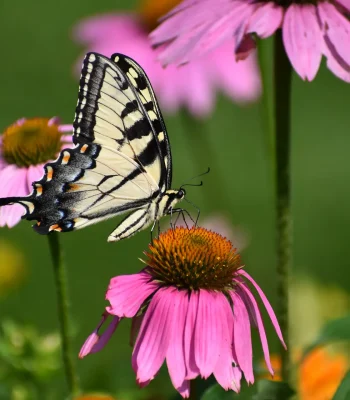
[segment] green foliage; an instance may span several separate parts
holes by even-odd
[[[54,333],[46,335],[40,335],[34,328],[17,324],[12,321],[6,320],[1,324],[0,347],[0,382],[7,382],[0,387],[0,399],[8,397],[1,397],[1,393],[11,393],[11,399],[25,399],[38,398],[34,395],[38,390],[42,390],[42,385],[47,383],[61,369],[60,356],[60,342],[58,334]]]
[[[320,333],[316,340],[309,346],[307,348],[304,353],[304,356],[318,346],[324,345],[331,342],[345,340],[350,340],[350,315],[329,321],[323,328]]]
[[[337,390],[336,394],[334,395],[333,400],[348,400],[350,397],[350,370],[349,370],[343,379]]]
[[[258,382],[258,389],[257,394],[252,398],[255,400],[287,400],[293,396],[295,392],[286,382],[282,382],[267,380],[262,380]]]

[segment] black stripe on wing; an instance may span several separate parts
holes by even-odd
[[[158,139],[159,148],[166,172],[165,180],[167,189],[171,188],[172,176],[172,159],[169,139],[163,117],[160,109],[152,86],[145,72],[137,62],[129,57],[119,53],[115,53],[110,57],[115,63],[127,76],[130,84],[134,87],[143,105],[143,107],[148,116],[150,122]]]
[[[171,183],[171,157],[169,143],[164,124],[150,84],[142,69],[132,60],[119,54],[121,66],[111,60],[96,53],[88,53],[84,60],[80,82],[79,95],[74,124],[74,143],[97,143],[103,146],[115,147],[119,151],[127,151],[127,145],[133,149],[133,154],[128,155],[140,164],[140,170],[144,170],[143,166],[149,173],[157,173],[154,177],[161,191],[169,188]],[[133,72],[143,89],[145,84],[151,101],[146,103],[142,90],[138,88],[135,79],[129,74]]]

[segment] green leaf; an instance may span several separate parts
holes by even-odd
[[[258,393],[252,398],[255,400],[286,400],[292,397],[296,392],[285,382],[274,381],[268,380],[262,380],[258,382]]]
[[[350,397],[350,370],[349,370],[343,379],[338,388],[333,398],[333,400],[348,400]]]
[[[220,385],[216,384],[211,386],[205,391],[201,397],[201,400],[251,400],[253,396],[254,389],[255,388],[251,386],[249,387],[243,383],[240,393],[237,393],[231,390],[226,392]]]
[[[336,341],[345,340],[349,340],[350,336],[350,315],[343,317],[338,319],[332,320],[325,325],[322,330],[318,338],[311,345],[306,348],[304,352],[304,356],[309,352],[313,350],[315,347],[323,345],[327,343]]]

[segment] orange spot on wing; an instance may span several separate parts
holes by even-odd
[[[60,232],[62,231],[62,228],[57,224],[53,224],[55,225],[51,225],[49,228],[49,232],[54,231],[52,230]]]
[[[89,145],[85,144],[81,147],[80,151],[81,153],[85,153],[85,152],[88,148],[88,146]]]
[[[72,183],[70,184],[69,185],[69,190],[68,188],[67,192],[72,192],[77,190],[81,187],[77,184]]]
[[[65,152],[65,154],[62,160],[63,165],[64,164],[67,164],[70,158],[70,154],[67,152]]]
[[[53,171],[52,167],[48,167],[47,170],[47,181],[53,180],[52,179],[53,175]]]
[[[36,186],[36,194],[39,196],[42,194],[43,190],[42,186],[39,184],[37,185]]]

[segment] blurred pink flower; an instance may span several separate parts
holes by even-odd
[[[73,132],[73,125],[60,125],[57,117],[49,119],[46,118],[20,119],[6,129],[0,137],[0,197],[8,197],[29,195],[32,190],[32,182],[40,179],[44,175],[43,165],[56,158],[60,149],[70,144],[72,140],[70,135],[63,135],[64,132]],[[10,229],[19,222],[23,213],[23,207],[15,204],[13,205],[0,207],[0,228],[7,225]]]
[[[214,52],[203,57],[190,64],[179,67],[171,66],[164,69],[156,60],[158,52],[153,51],[149,43],[148,32],[143,23],[141,17],[136,14],[107,14],[84,20],[77,25],[74,32],[74,36],[77,41],[86,47],[85,51],[94,51],[108,56],[116,52],[123,53],[135,59],[145,70],[148,75],[163,109],[168,112],[175,112],[181,107],[185,107],[196,116],[204,116],[211,112],[214,106],[216,90],[220,90],[237,102],[246,102],[255,100],[260,94],[260,80],[255,58],[250,56],[244,63],[239,63],[232,60],[230,43],[219,46]],[[80,71],[81,61],[79,61],[76,69]]]
[[[160,26],[150,34],[152,45],[162,45],[162,50],[158,59],[165,65],[173,63],[179,64],[193,60],[209,51],[230,43],[238,58],[243,57],[255,46],[251,34],[255,34],[264,39],[274,34],[278,28],[282,29],[284,46],[291,63],[302,79],[312,81],[317,73],[323,54],[327,59],[327,66],[334,74],[345,81],[350,82],[350,22],[347,16],[350,11],[350,0],[318,1],[311,3],[293,2],[286,6],[277,1],[231,0],[184,0],[181,4],[174,8],[164,19]]]
[[[189,397],[190,381],[200,376],[206,380],[212,373],[220,385],[226,390],[239,391],[242,371],[248,384],[254,382],[252,358],[251,325],[257,327],[259,332],[266,364],[271,374],[273,374],[266,335],[259,308],[250,288],[250,284],[256,289],[266,309],[280,340],[284,344],[281,332],[274,312],[264,293],[250,275],[243,271],[239,255],[228,240],[216,233],[198,227],[190,229],[179,227],[163,233],[149,245],[149,251],[145,253],[148,258],[146,268],[137,274],[118,276],[111,279],[106,295],[109,304],[98,326],[87,339],[81,349],[79,358],[101,350],[107,343],[115,331],[122,318],[133,318],[132,336],[136,336],[132,357],[132,364],[139,386],[145,386],[155,377],[164,361],[166,361],[171,381],[178,392],[185,398]],[[106,330],[99,336],[99,331],[109,316],[113,317]]]

